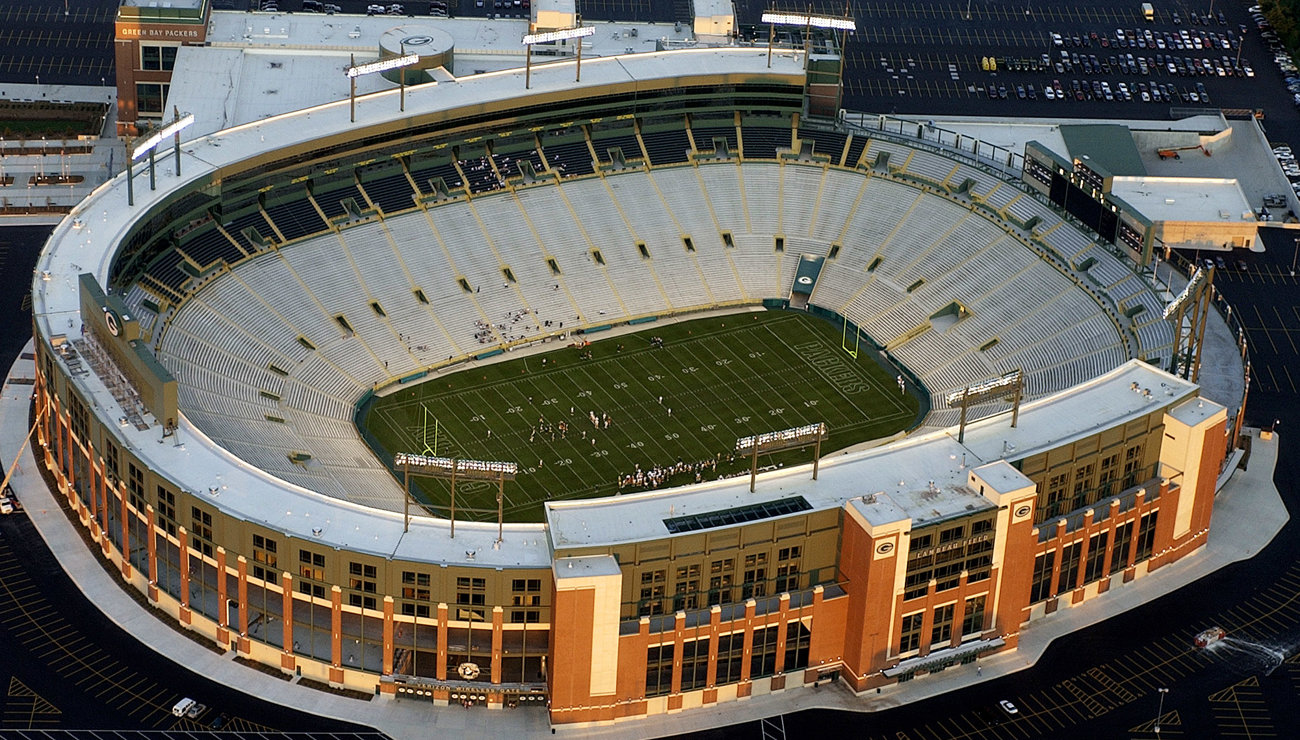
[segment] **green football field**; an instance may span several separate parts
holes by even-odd
[[[736,438],[824,421],[829,429],[825,453],[905,429],[915,421],[919,404],[913,393],[902,394],[894,377],[872,360],[865,340],[858,359],[842,349],[841,328],[825,320],[795,311],[764,311],[700,319],[668,325],[648,324],[646,330],[461,371],[376,399],[362,423],[383,448],[387,460],[396,451],[518,463],[518,478],[505,484],[504,512],[507,521],[541,521],[546,500],[585,498],[674,486],[748,471],[748,459],[731,459]],[[496,484],[457,481],[457,520],[496,520]],[[447,481],[413,477],[413,494],[429,511],[445,517],[451,496]],[[810,462],[812,449],[760,457],[760,467]],[[662,470],[681,462],[691,468],[672,475]],[[635,478],[639,468],[643,484],[620,485],[620,479]],[[649,478],[658,467],[657,486]]]

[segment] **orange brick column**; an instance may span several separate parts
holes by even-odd
[[[752,692],[751,678],[753,639],[754,623],[756,611],[756,600],[751,598],[745,602],[744,630],[744,649],[741,670],[741,677],[737,689],[737,697],[749,697]]]
[[[502,606],[494,606],[492,614],[492,646],[490,675],[493,684],[501,683],[503,630],[504,614]]]
[[[148,597],[151,602],[157,603],[159,596],[159,590],[157,585],[158,575],[156,533],[156,515],[152,505],[146,505],[146,512],[147,540],[146,544],[148,567]],[[92,486],[92,502],[94,499]],[[92,476],[92,484],[95,477]]]
[[[331,589],[331,666],[329,672],[329,679],[331,683],[342,684],[344,679],[344,673],[342,668],[341,615],[341,588],[335,584]]]
[[[391,676],[394,671],[394,653],[395,647],[394,624],[394,600],[391,595],[385,595],[383,603],[382,654],[381,663],[381,675]],[[395,693],[397,687],[391,683],[381,683],[380,688],[383,693]]]
[[[130,515],[128,507],[129,498],[126,492],[126,483],[119,483],[117,495],[120,503],[120,520],[122,540],[120,553],[121,557],[121,572],[124,579],[129,579],[132,571],[130,563],[130,546],[129,531]],[[75,497],[75,491],[71,494]]]
[[[717,675],[718,654],[719,648],[720,606],[715,605],[710,608],[709,635],[710,640],[706,684],[706,689],[703,695],[703,703],[707,705],[717,701],[716,679]]]
[[[190,625],[192,617],[190,606],[190,560],[188,544],[188,531],[183,527],[178,527],[178,568],[180,580],[180,595],[181,605],[179,611],[179,621],[183,624]]]
[[[290,573],[284,572],[281,577],[282,595],[282,643],[281,668],[287,671],[294,671],[296,667],[295,643],[293,633],[293,613],[294,609],[293,588],[293,578]]]
[[[248,606],[247,559],[240,554],[237,558],[237,576],[239,627],[238,652],[246,655],[251,652],[251,641],[248,636],[249,628],[249,611]]]
[[[218,546],[216,550],[216,569],[218,604],[217,609],[217,641],[224,651],[229,648],[230,641],[229,618],[228,582],[226,570],[226,552],[223,546]]]
[[[447,664],[448,652],[447,648],[448,632],[448,604],[439,602],[437,609],[437,644],[438,648],[437,653],[436,676],[437,680],[442,681],[447,680]]]

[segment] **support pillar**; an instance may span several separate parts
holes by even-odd
[[[216,551],[217,608],[217,626],[216,635],[217,643],[222,647],[223,651],[229,648],[230,638],[229,617],[228,582],[226,567],[226,552],[223,546],[217,546]]]
[[[492,684],[501,684],[504,612],[501,606],[494,606],[492,614],[492,645],[490,673]]]
[[[381,664],[381,674],[386,675],[392,675],[394,670],[394,653],[395,649],[394,628],[394,601],[391,595],[385,595],[383,602],[383,623],[382,634],[383,648]]]
[[[188,531],[183,527],[178,527],[178,567],[180,582],[180,598],[179,621],[186,626],[190,625],[192,617],[190,605],[190,557],[188,545]]]
[[[775,660],[775,674],[779,675],[784,672],[784,660],[786,649],[790,602],[790,594],[787,592],[780,595],[779,604],[780,621],[778,626],[777,649]]]
[[[129,535],[130,517],[128,496],[125,483],[119,482],[117,493],[120,505],[121,546],[120,550],[121,558],[121,572],[124,579],[131,578],[132,568],[130,561],[131,547]],[[70,496],[75,497],[75,491],[69,490]]]
[[[240,654],[247,655],[251,652],[251,641],[248,636],[249,628],[248,587],[248,569],[246,557],[240,554],[237,559],[237,589],[239,629],[238,645],[237,649]]]
[[[342,668],[341,607],[341,588],[335,584],[331,589],[331,666],[329,672],[329,679],[331,683],[342,684],[344,679],[344,673]]]
[[[444,682],[447,678],[447,661],[448,653],[447,649],[448,629],[448,605],[440,602],[437,607],[437,650],[436,679]]]
[[[282,643],[281,666],[283,670],[293,672],[296,668],[295,642],[293,631],[294,619],[293,615],[294,605],[293,592],[294,588],[292,575],[284,571],[281,575],[282,599]]]
[[[146,506],[146,520],[147,540],[146,544],[148,565],[148,597],[152,603],[157,603],[159,596],[159,592],[157,584],[158,578],[156,531],[156,514],[151,504]]]

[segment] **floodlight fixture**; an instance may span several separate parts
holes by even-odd
[[[178,135],[180,131],[195,123],[195,117],[192,113],[187,115],[171,123],[150,135],[144,141],[134,145],[132,159],[137,160],[149,152],[169,136]]]
[[[958,390],[948,393],[944,400],[951,406],[959,406],[961,410],[958,438],[958,443],[963,443],[968,409],[970,405],[1011,396],[1013,401],[1011,428],[1017,427],[1019,408],[1023,393],[1023,371],[1019,368],[1001,376],[970,385]]]
[[[761,22],[776,25],[786,25],[825,28],[840,31],[856,31],[856,24],[853,19],[833,16],[821,16],[802,14],[767,12],[761,15]]]
[[[522,44],[529,45],[547,43],[575,38],[580,38],[594,35],[596,31],[596,26],[580,26],[571,28],[563,29],[540,33],[526,34],[522,36]]]
[[[347,77],[352,78],[374,73],[387,71],[417,64],[421,58],[418,54],[410,54],[394,57],[373,62],[348,67],[346,71]]]
[[[794,26],[803,26],[806,30],[804,35],[805,69],[807,69],[811,55],[811,34],[807,32],[814,28],[824,28],[841,34],[839,54],[840,60],[840,73],[841,80],[843,75],[844,53],[848,32],[856,32],[856,22],[849,16],[839,16],[817,15],[769,11],[761,14],[761,22],[769,24],[769,34],[767,60],[767,66],[771,68],[775,29],[777,25]],[[839,107],[838,99],[835,107]]]
[[[1189,298],[1191,297],[1204,281],[1206,276],[1200,266],[1197,266],[1187,284],[1184,288],[1165,308],[1162,315],[1163,319],[1167,320],[1185,306]]]
[[[192,113],[181,116],[178,109],[174,107],[174,116],[172,121],[156,131],[149,134],[139,141],[129,141],[127,145],[126,167],[128,191],[128,206],[134,206],[134,196],[132,163],[147,154],[149,158],[150,190],[156,190],[155,152],[158,146],[169,136],[174,137],[175,172],[178,177],[181,173],[180,144],[180,132],[195,122],[195,117]]]
[[[524,34],[521,39],[521,43],[526,47],[526,89],[530,89],[531,79],[531,50],[534,44],[549,43],[571,39],[579,39],[576,48],[576,82],[580,82],[582,44],[581,39],[595,34],[597,28],[593,26],[582,26],[579,15],[579,25],[573,27],[537,33]]]
[[[996,395],[996,391],[1014,386],[1018,382],[1020,371],[1016,370],[999,377],[983,381],[949,393],[946,398],[947,404],[955,404],[962,400],[980,396],[986,397]]]
[[[750,492],[754,492],[757,472],[757,461],[760,453],[770,453],[803,447],[810,443],[815,445],[813,468],[813,480],[817,480],[821,442],[827,438],[827,428],[824,421],[798,427],[752,435],[737,439],[734,450],[738,453],[747,454],[751,457],[751,471]]]
[[[396,69],[402,69],[401,81],[400,108],[404,112],[405,86],[405,68],[417,64],[421,58],[419,54],[403,54],[400,56],[387,58],[359,65],[355,64],[355,55],[350,56],[350,63],[345,72],[350,84],[350,121],[355,123],[356,78],[364,75]]]
[[[401,468],[404,474],[404,486],[406,494],[404,501],[404,531],[409,530],[410,477],[416,475],[445,479],[450,482],[450,535],[454,540],[456,503],[456,483],[458,479],[493,481],[498,484],[497,498],[498,544],[503,540],[503,519],[504,481],[516,479],[518,468],[516,462],[473,460],[401,452],[394,455],[394,466]]]

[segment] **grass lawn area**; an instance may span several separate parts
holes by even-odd
[[[737,437],[825,421],[829,432],[822,454],[909,428],[916,419],[919,403],[911,393],[901,394],[894,377],[864,352],[856,360],[841,348],[841,328],[827,321],[796,311],[764,311],[700,319],[668,325],[647,324],[644,331],[470,369],[436,378],[376,400],[362,422],[384,448],[379,453],[388,460],[395,451],[474,459],[517,461],[518,479],[506,483],[504,507],[507,521],[541,521],[544,501],[595,497],[684,484],[748,471],[748,459],[730,459]],[[457,519],[496,520],[495,484],[457,481]],[[412,477],[414,495],[430,512],[445,516],[451,498],[447,481]],[[620,478],[679,463],[697,463],[696,469],[667,476],[657,484],[619,486]],[[759,466],[810,462],[811,449],[760,457]]]

